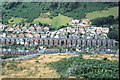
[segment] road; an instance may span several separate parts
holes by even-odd
[[[38,54],[43,53],[49,54],[56,53],[60,53],[59,51],[52,51],[38,50],[23,50],[9,49],[0,49],[0,55],[6,55],[6,54],[2,52],[17,52],[16,53],[18,52],[18,55],[22,55],[22,53],[28,54],[26,53],[31,54],[36,54],[40,53]],[[94,53],[107,54],[119,54],[119,52],[110,52],[96,51],[78,51],[81,52],[87,52]],[[62,51],[61,53],[78,53],[77,51]],[[9,54],[12,55],[12,53],[11,54],[9,53],[7,55]],[[13,54],[14,56],[14,53]]]

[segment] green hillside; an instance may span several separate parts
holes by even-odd
[[[39,17],[41,13],[45,13],[50,12],[51,20],[52,18],[56,19],[57,18],[53,18],[59,15],[60,14],[64,15],[65,16],[70,17],[74,19],[78,19],[85,18],[86,16],[85,12],[86,13],[90,13],[95,11],[104,10],[108,8],[117,7],[118,5],[118,3],[116,2],[3,2],[2,5],[2,20],[4,24],[11,24],[7,22],[13,17],[14,18],[22,18],[26,19],[25,23],[32,23],[33,21],[34,20]],[[56,23],[54,24],[58,24],[60,23]],[[23,23],[22,21],[21,24]],[[64,21],[66,21],[65,19]]]
[[[21,28],[25,24],[33,25],[35,23],[39,24],[41,26],[49,26],[50,28],[50,30],[58,29],[65,26],[70,20],[75,19],[87,18],[91,20],[92,24],[95,25],[100,26],[107,25],[107,27],[110,27],[110,25],[118,24],[119,23],[118,12],[118,6],[119,6],[118,2],[2,2],[2,20],[3,24],[11,25],[16,24],[20,24]],[[113,32],[109,34],[115,34],[113,30],[114,29],[110,29],[110,33],[111,31]],[[115,31],[118,31],[118,27],[117,28],[116,26]],[[115,39],[118,40],[117,36],[116,35]],[[115,38],[110,38],[113,39]]]
[[[107,17],[111,15],[113,15],[116,19],[118,16],[118,12],[119,10],[118,9],[120,8],[116,7],[112,7],[114,8],[109,8],[106,10],[102,10],[91,12],[86,14],[86,18],[88,18],[90,20],[101,17]]]
[[[26,21],[26,19],[22,18],[17,18],[19,17],[15,18],[15,16],[13,19],[13,17],[7,21],[9,22],[7,23],[14,24],[21,23]]]
[[[40,17],[34,19],[33,22],[33,23],[37,23],[36,24],[40,22],[41,23],[51,24],[53,28],[59,29],[58,28],[62,25],[67,25],[68,22],[74,18],[66,17],[68,16],[64,16],[60,14],[58,16],[54,17],[53,18],[53,19],[48,18],[44,18]]]

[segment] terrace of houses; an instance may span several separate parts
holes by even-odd
[[[115,40],[110,39],[107,37],[108,31],[109,33],[109,28],[98,27],[94,27],[92,26],[90,21],[87,19],[82,19],[78,20],[72,20],[69,24],[73,25],[75,27],[68,27],[70,26],[62,28],[53,32],[49,31],[49,27],[32,26],[28,27],[25,26],[20,28],[20,26],[15,26],[15,27],[3,25],[4,26],[0,27],[4,32],[0,33],[0,43],[11,44],[15,43],[16,44],[38,44],[45,45],[43,44],[50,45],[58,45],[62,43],[65,45],[91,45],[95,44],[96,45],[113,46],[115,45]]]

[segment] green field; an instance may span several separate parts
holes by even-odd
[[[15,18],[17,17],[12,17],[12,18],[8,20],[8,23],[12,24],[16,24],[21,23],[26,21],[26,19],[22,18],[17,18],[19,17]]]
[[[37,23],[41,22],[42,23],[51,24],[52,26],[53,27],[58,29],[60,26],[65,25],[70,21],[73,19],[74,18],[72,18],[59,14],[58,16],[54,17],[52,18],[54,19],[46,18],[39,17],[33,20],[33,23]]]
[[[36,24],[40,23],[38,22],[45,24],[49,24],[53,26],[51,27],[57,29],[61,27],[59,26],[65,25],[63,26],[68,25],[66,24],[74,18],[69,17],[59,14],[58,16],[54,17],[51,19],[48,17],[49,18],[45,18],[39,17],[34,19],[32,23]],[[8,23],[12,24],[16,24],[24,22],[25,24],[27,19],[22,18],[20,18],[16,17],[18,18],[13,17],[12,18],[8,20]],[[27,22],[27,24],[28,24],[28,23]]]
[[[101,17],[108,17],[109,15],[113,15],[115,18],[118,17],[118,7],[114,7],[112,8],[108,8],[108,10],[103,10],[91,12],[86,14],[86,18],[88,18],[90,20]]]

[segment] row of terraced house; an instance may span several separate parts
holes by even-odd
[[[45,35],[42,37],[40,37],[40,34],[35,34],[33,38],[33,35],[29,33],[27,34],[23,34],[23,33],[18,35],[18,36],[13,35],[9,35],[13,37],[10,37],[8,36],[9,34],[7,36],[1,37],[0,38],[0,43],[7,44],[18,44],[27,45],[31,44],[40,45],[70,45],[74,46],[79,45],[88,45],[92,46],[92,45],[109,46],[115,46],[116,41],[112,39],[104,38],[105,39],[101,38],[102,39],[94,38],[90,39],[92,38],[76,38],[74,34],[73,37],[69,38],[65,38],[67,37],[66,35],[62,35],[61,33],[68,32],[72,33],[72,34],[76,32],[80,33],[84,33],[83,34],[90,37],[97,34],[102,34],[107,35],[108,31],[109,33],[109,28],[95,27],[91,27],[91,22],[87,19],[81,19],[79,20],[73,20],[68,24],[75,26],[73,27],[68,27],[60,29],[58,29],[60,30],[53,32],[57,34],[57,33],[61,35],[62,36],[64,37],[59,37],[59,36],[55,38],[55,37],[44,37]],[[15,30],[19,31],[19,30],[24,32],[25,31],[30,32],[28,31],[32,32],[37,31],[38,33],[42,31],[40,30],[46,31],[44,30],[49,31],[49,28],[48,27],[44,27],[43,30],[40,26],[38,27],[30,27],[28,28],[24,27],[20,28],[19,26],[16,26],[15,29],[12,27],[6,27],[5,31],[7,32],[8,31],[17,31]],[[87,35],[88,32],[89,35]],[[86,34],[84,34],[85,32]],[[3,36],[3,34],[1,35]],[[48,35],[50,36],[50,34]]]
[[[81,45],[87,45],[92,46],[92,45],[107,46],[115,46],[116,41],[112,39],[100,39],[102,40],[98,39],[73,39],[65,38],[67,39],[59,38],[0,38],[0,43],[7,44],[16,44],[27,45],[31,44],[36,45],[70,45],[74,46]]]

